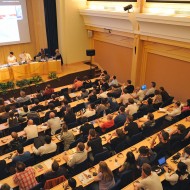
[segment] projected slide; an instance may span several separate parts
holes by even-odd
[[[0,46],[5,45],[17,44],[22,43],[26,43],[30,42],[30,36],[28,22],[27,11],[26,4],[26,0],[0,0]]]
[[[0,6],[0,43],[11,42],[20,41],[20,38],[18,24],[18,20],[22,20],[23,16],[22,15],[22,10],[21,6]]]

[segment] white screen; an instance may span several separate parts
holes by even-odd
[[[30,42],[30,37],[29,30],[27,13],[26,4],[26,0],[0,0],[0,46],[5,45],[15,44],[22,43],[26,43]]]

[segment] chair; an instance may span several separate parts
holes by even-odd
[[[59,134],[60,133],[62,129],[61,128],[57,130],[56,129],[55,134]]]
[[[70,129],[71,129],[77,126],[78,126],[78,122],[76,121],[77,122],[70,123],[67,125],[69,130]]]
[[[87,158],[86,160],[79,164],[76,164],[74,167],[74,175],[76,175],[89,168],[89,163]]]
[[[61,183],[65,181],[66,179],[64,175],[62,176],[48,180],[45,182],[44,189],[47,190],[48,190]]]
[[[36,156],[37,160],[41,162],[50,158],[56,155],[56,152],[51,153],[45,154],[41,156]]]
[[[29,160],[24,161],[24,163],[26,166],[26,167],[35,165],[36,163],[34,157],[35,156],[31,156],[31,158],[27,159]]]
[[[83,142],[84,141],[80,138],[78,138],[78,139],[71,143],[69,147],[69,149],[75,148],[79,142]]]
[[[118,153],[124,150],[124,148],[125,150],[127,146],[127,142],[128,141],[124,140],[118,144],[115,148],[115,152]]]
[[[121,180],[119,179],[120,180],[116,181],[115,185],[108,190],[117,190],[121,189],[120,186]]]
[[[108,150],[106,150],[102,152],[95,155],[94,158],[94,164],[96,164],[103,160],[105,160],[109,158],[111,154]]]
[[[88,116],[88,121],[92,121],[96,119],[97,119],[96,113],[95,115],[93,115],[89,117]]]
[[[130,144],[131,146],[141,141],[142,139],[143,141],[143,137],[142,132],[141,132],[137,134],[132,136],[130,142]]]
[[[73,108],[73,112],[75,113],[81,111],[84,107],[85,109],[85,104],[83,103],[81,103],[77,105]]]
[[[171,104],[172,104],[174,97],[172,95],[169,99],[161,104],[160,108],[163,108]]]
[[[20,124],[19,126],[16,126],[9,128],[9,131],[10,133],[15,132],[20,132],[21,130]]]

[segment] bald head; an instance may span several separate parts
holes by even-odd
[[[50,118],[54,118],[55,117],[55,113],[54,112],[50,112],[49,116]]]
[[[32,119],[29,119],[28,121],[28,125],[33,125],[34,124]]]
[[[12,132],[11,135],[13,139],[14,139],[18,138],[18,134],[16,132]]]

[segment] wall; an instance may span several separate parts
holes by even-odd
[[[99,64],[101,67],[108,71],[111,76],[116,75],[119,81],[123,83],[127,81],[126,80],[131,78],[132,54],[132,50],[129,44],[130,39],[129,39],[125,37],[119,37],[115,35],[100,33],[96,33],[94,36],[94,47],[96,51],[96,55],[94,59],[94,62]]]
[[[1,46],[0,49],[0,63],[6,63],[7,57],[10,51],[13,51],[17,57],[18,57],[20,53],[24,50],[25,50],[30,53],[32,57],[41,49],[39,48],[43,48],[47,47],[47,43],[45,26],[44,11],[43,0],[28,0],[26,1],[27,5],[28,18],[29,28],[30,32],[31,42],[29,43],[14,45]]]
[[[79,8],[85,7],[86,5],[86,0],[56,0],[57,6],[58,29],[59,41],[59,48],[61,52],[63,55],[64,63],[69,64],[69,63],[80,62],[85,60],[89,58],[87,57],[86,56],[86,49],[88,49],[90,45],[90,42],[87,36],[87,32],[82,18],[79,13]]]

